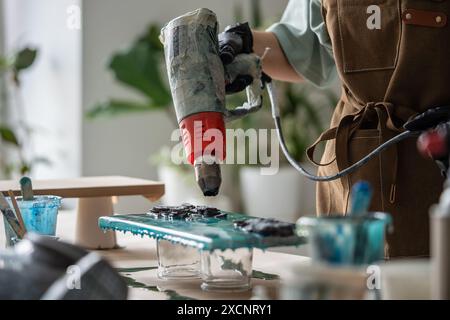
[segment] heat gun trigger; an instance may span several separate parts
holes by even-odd
[[[229,83],[233,82],[239,75],[250,75],[253,79],[252,83],[246,87],[247,101],[241,106],[239,106],[234,109],[227,109],[225,112],[225,121],[228,122],[241,118],[251,113],[253,113],[261,109],[262,105],[262,92],[264,89],[264,84],[262,78],[263,75],[262,70],[261,59],[258,55],[251,53],[253,54],[241,54],[237,55],[232,63],[225,66],[225,73],[226,81]]]

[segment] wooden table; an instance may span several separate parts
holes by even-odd
[[[77,211],[76,232],[75,243],[89,249],[110,249],[116,247],[116,240],[115,233],[111,231],[105,233],[98,228],[98,217],[113,214],[113,197],[120,196],[128,196],[141,195],[151,201],[157,201],[164,193],[164,183],[135,178],[119,176],[102,176],[100,177],[85,177],[69,179],[45,180],[34,180],[33,185],[34,195],[53,195],[60,196],[64,198],[79,198]],[[0,181],[0,191],[4,192],[12,189],[16,195],[20,195],[20,186],[19,181],[10,181]]]
[[[201,280],[197,279],[186,281],[165,281],[158,279],[156,272],[157,262],[156,241],[147,237],[134,236],[129,233],[125,234],[119,232],[116,237],[120,248],[115,250],[102,250],[96,251],[112,263],[128,281],[129,287],[129,299],[161,300],[168,299],[173,299],[176,294],[189,298],[200,299],[251,299],[253,290],[242,292],[233,293],[213,292],[206,292],[200,289]],[[252,279],[253,287],[260,286],[264,287],[271,298],[276,298],[282,281],[289,270],[289,266],[293,264],[309,264],[310,259],[303,256],[268,251],[254,250],[253,269],[265,273],[278,275],[280,279],[274,280]],[[74,234],[73,212],[63,211],[58,218],[57,234],[63,241],[73,242],[75,233]],[[293,246],[292,252],[297,251]]]

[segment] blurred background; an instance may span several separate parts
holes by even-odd
[[[123,175],[161,180],[166,183],[165,203],[178,204],[184,201],[203,203],[194,181],[192,167],[174,165],[169,159],[171,133],[177,127],[172,110],[161,46],[157,38],[162,25],[177,16],[200,7],[206,7],[217,13],[221,31],[228,24],[246,21],[254,28],[264,29],[279,20],[288,1],[252,0],[225,1],[215,0],[128,0],[0,0],[0,179],[16,178],[26,174],[38,179],[107,175]],[[305,180],[281,159],[280,173],[273,176],[260,176],[258,165],[228,165],[224,170],[222,195],[211,203],[219,207],[260,216],[277,216],[281,219],[295,221],[301,214],[314,214],[315,198],[314,184]],[[297,85],[279,84],[279,95],[284,119],[283,124],[289,148],[299,161],[303,162],[305,149],[327,125],[339,93],[337,82],[332,88],[320,90],[307,83]],[[233,128],[272,128],[269,109],[266,105],[259,113],[233,124]],[[147,210],[150,205],[144,198],[122,198],[117,205],[117,212],[137,212]],[[236,95],[227,99],[231,107],[243,102],[244,96]]]

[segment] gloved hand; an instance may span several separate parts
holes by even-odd
[[[446,177],[449,169],[450,137],[450,106],[443,106],[429,109],[422,113],[416,116],[403,125],[405,129],[413,132],[418,131],[426,131],[421,134],[417,141],[417,145],[420,152],[425,156],[431,157],[436,163],[440,169],[443,176]]]
[[[440,124],[435,128],[422,133],[419,137],[417,141],[417,145],[419,150],[422,155],[430,157],[434,160],[440,169],[443,176],[446,177],[449,167],[450,141],[450,122]]]
[[[230,64],[238,54],[245,53],[249,54],[253,52],[253,38],[251,30],[248,23],[237,24],[226,27],[224,31],[218,35],[219,45],[219,55],[224,65]]]
[[[224,31],[218,35],[219,45],[219,55],[224,65],[228,65],[233,62],[236,56],[243,53],[250,54],[253,50],[253,38],[251,30],[248,23],[237,24],[226,27]],[[253,76],[246,74],[240,74],[231,83],[227,83],[225,87],[226,93],[229,94],[240,92],[253,82]]]
[[[433,128],[442,123],[450,121],[450,106],[440,106],[442,107],[437,107],[429,109],[422,113],[416,116],[408,122],[404,124],[404,128],[410,131],[421,131]]]

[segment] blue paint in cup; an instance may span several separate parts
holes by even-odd
[[[301,236],[306,236],[310,245],[312,261],[335,265],[362,265],[369,264],[384,259],[385,232],[387,227],[392,225],[391,216],[385,213],[377,212],[370,212],[365,214],[357,216],[341,216],[335,215],[319,217],[303,217],[298,220],[297,225],[297,233]]]
[[[22,216],[27,232],[34,232],[42,235],[55,236],[57,220],[57,216],[61,203],[61,197],[48,195],[49,196],[35,196],[33,200],[24,201],[21,196],[16,198],[16,199],[21,212]],[[5,222],[5,227],[7,242],[8,245],[13,245],[17,242],[10,227]],[[11,200],[8,197],[7,199],[12,208]]]

